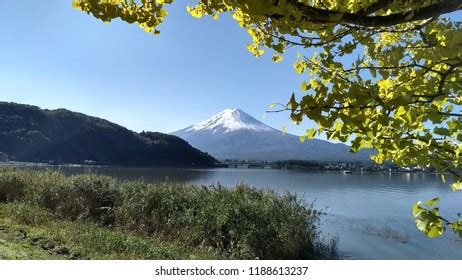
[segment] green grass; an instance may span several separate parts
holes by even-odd
[[[62,259],[58,256],[54,256],[47,251],[40,248],[32,245],[21,238],[20,239],[18,233],[11,230],[11,228],[3,226],[0,229],[0,260],[23,260],[32,259],[36,260],[57,259]]]
[[[218,250],[210,247],[206,248],[191,247],[181,242],[167,241],[157,238],[141,237],[119,231],[109,229],[87,222],[77,222],[63,221],[46,210],[25,204],[13,203],[9,204],[0,204],[0,259],[219,259],[223,258]]]
[[[20,243],[43,249],[52,256],[68,258],[99,259],[237,259],[314,259],[335,257],[336,244],[330,240],[325,243],[317,229],[321,213],[294,195],[259,190],[243,185],[228,188],[221,186],[193,186],[170,183],[147,184],[142,182],[121,182],[109,177],[92,175],[67,176],[58,172],[40,172],[5,169],[0,171],[0,225],[8,228],[9,236],[26,231]],[[4,248],[14,248],[11,239],[1,239],[6,241]],[[40,258],[37,254],[29,258]],[[13,249],[0,249],[6,252]],[[67,254],[57,254],[62,251]]]

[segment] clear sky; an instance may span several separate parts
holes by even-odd
[[[275,128],[288,127],[288,132],[299,134],[312,124],[306,121],[301,127],[290,125],[288,113],[269,114],[263,120],[263,114],[272,102],[286,103],[292,91],[298,91],[302,77],[295,74],[292,65],[295,60],[295,53],[289,53],[281,64],[273,64],[269,53],[260,59],[254,58],[245,47],[250,38],[229,16],[224,16],[218,21],[209,18],[195,19],[188,15],[185,8],[187,1],[178,1],[169,10],[170,14],[162,27],[160,36],[152,36],[135,26],[116,21],[108,25],[71,8],[72,0],[49,0],[44,1],[0,1],[0,33],[2,37],[0,45],[0,100],[36,105],[47,109],[64,108],[107,119],[137,131],[145,130],[167,132],[178,130],[209,117],[226,108],[240,108]]]

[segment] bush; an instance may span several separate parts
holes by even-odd
[[[58,211],[60,213],[71,219],[77,219],[90,220],[105,225],[111,225],[115,223],[114,219],[113,210],[117,199],[118,193],[115,180],[109,177],[90,175],[83,175],[70,177],[64,202]]]
[[[22,172],[3,169],[4,170],[0,170],[0,203],[10,202],[14,202],[18,200],[23,197],[24,191],[26,184],[30,181],[26,176],[27,174]]]
[[[151,260],[160,259],[221,259],[225,257],[219,249],[208,247],[193,247],[180,241],[168,242],[160,238],[149,238],[99,226],[93,223],[85,222],[73,222],[61,219],[46,209],[23,203],[0,203],[0,233],[2,233],[0,244],[0,258],[15,259],[93,259],[102,260],[106,259],[133,260],[147,259]],[[7,242],[2,244],[2,240]],[[6,247],[1,245],[8,244]]]
[[[40,226],[49,223],[53,218],[51,214],[46,212],[44,209],[27,204],[21,203],[13,203],[9,204],[5,204],[5,206],[0,207],[0,216],[4,217],[8,217],[13,220],[17,223],[32,226]]]
[[[72,220],[90,220],[105,225],[109,225],[114,223],[113,211],[116,200],[117,192],[116,186],[117,182],[113,179],[105,176],[89,175],[81,175],[68,177],[58,172],[38,172],[34,174],[35,180],[28,186],[24,200],[32,204],[47,208],[55,213]]]
[[[282,196],[272,192],[258,190],[242,185],[231,188],[220,186],[203,187],[184,186],[167,183],[148,185],[140,183],[127,183],[122,189],[122,201],[117,210],[117,218],[118,226],[133,230],[146,235],[161,233],[172,238],[183,238],[196,245],[204,245],[217,247],[230,252],[237,258],[314,258],[314,242],[319,237],[316,227],[320,214],[310,206],[303,204],[296,196],[288,194]]]
[[[179,240],[196,247],[212,247],[220,250],[232,258],[251,259],[251,258],[278,259],[321,258],[333,253],[327,250],[317,229],[320,213],[311,206],[304,203],[294,195],[288,193],[281,195],[271,191],[258,190],[244,185],[238,185],[232,188],[221,186],[187,186],[168,182],[153,184],[148,184],[141,182],[119,182],[109,177],[93,175],[66,176],[58,172],[43,172],[4,170],[0,172],[0,202],[18,201],[45,208],[67,219],[97,222],[101,225],[114,227],[143,236],[161,236],[166,239]]]

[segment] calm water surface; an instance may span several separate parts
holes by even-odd
[[[462,259],[462,242],[451,232],[447,232],[444,237],[436,239],[428,239],[415,228],[411,213],[412,204],[420,200],[427,200],[438,196],[442,198],[440,211],[443,216],[456,220],[458,212],[462,211],[462,192],[455,193],[434,174],[376,173],[362,173],[344,174],[337,172],[314,172],[264,169],[160,169],[124,168],[87,168],[60,168],[65,172],[74,174],[92,172],[116,177],[125,180],[141,179],[147,182],[155,182],[168,180],[196,184],[210,184],[219,182],[228,186],[241,182],[257,187],[300,194],[308,202],[313,202],[317,208],[323,209],[326,214],[322,218],[321,228],[324,234],[339,237],[339,248],[344,258],[363,259]]]

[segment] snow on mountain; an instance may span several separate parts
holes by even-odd
[[[186,128],[186,132],[195,131],[206,130],[210,130],[214,133],[228,133],[234,131],[241,130],[264,131],[269,131],[276,130],[260,122],[240,109],[225,109],[225,110],[213,116],[209,119],[205,121],[199,123],[188,128]]]
[[[368,161],[370,152],[361,152],[357,154],[353,154],[349,152],[349,147],[343,144],[336,144],[323,140],[315,139],[302,143],[297,136],[289,134],[283,135],[282,132],[263,123],[239,109],[227,109],[206,120],[181,130],[171,133],[176,136],[183,138],[195,147],[210,154],[219,159],[276,160],[288,160],[292,159],[305,160],[332,161]]]

